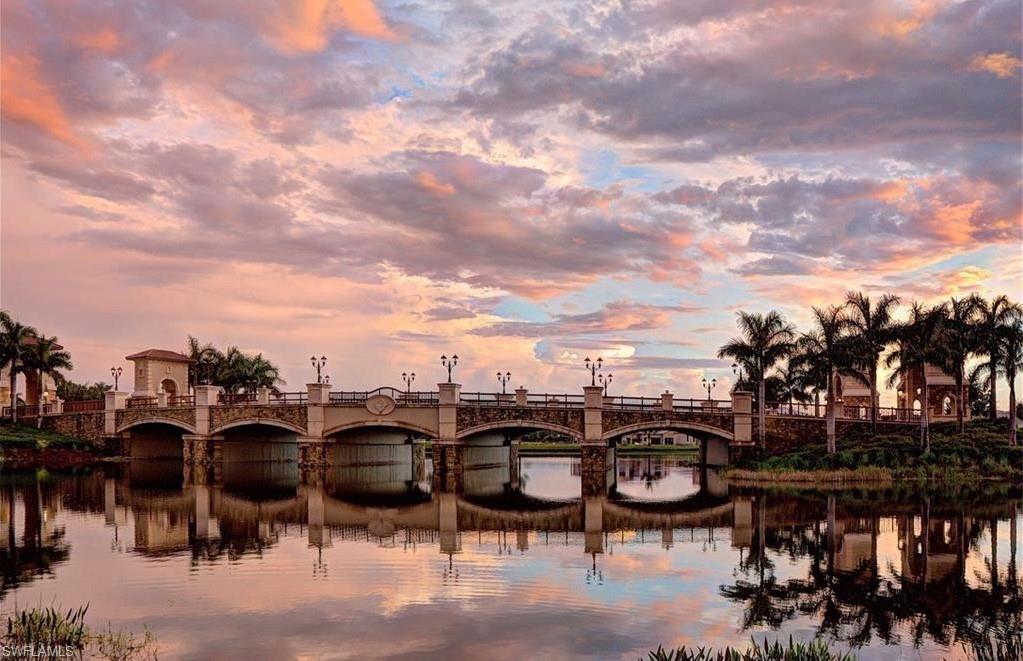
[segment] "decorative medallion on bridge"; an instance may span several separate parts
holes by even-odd
[[[386,415],[392,412],[396,406],[395,400],[385,394],[375,394],[367,399],[365,405],[366,409],[371,413],[378,416]]]

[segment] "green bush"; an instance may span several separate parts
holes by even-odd
[[[754,639],[746,650],[739,650],[729,647],[717,651],[703,647],[691,649],[684,646],[679,648],[666,650],[661,646],[648,653],[647,661],[851,661],[856,658],[848,653],[831,652],[826,642],[819,638],[809,642],[793,641],[791,636],[786,646],[779,641],[758,643]]]

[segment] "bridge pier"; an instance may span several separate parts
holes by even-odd
[[[608,478],[609,462],[609,450],[608,443],[603,437],[603,388],[599,386],[585,386],[584,391],[583,438],[580,445],[581,461],[581,488],[583,496],[606,496],[610,486]],[[610,467],[613,471],[613,460]]]
[[[454,383],[440,383],[438,387],[438,433],[433,445],[433,489],[440,491],[454,492],[461,491],[464,486],[465,442],[458,439],[457,420],[457,411],[460,400],[461,385]]]
[[[204,465],[223,464],[223,445],[224,437],[220,435],[196,434],[186,434],[182,436],[183,442],[183,460],[185,464],[193,466]]]

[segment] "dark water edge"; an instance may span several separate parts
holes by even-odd
[[[131,462],[63,470],[0,470],[0,560],[3,570],[0,605],[6,612],[17,605],[90,603],[89,619],[135,631],[147,626],[157,634],[162,658],[324,658],[414,656],[482,658],[637,658],[658,645],[745,645],[751,636],[803,640],[822,635],[839,649],[852,649],[861,658],[965,658],[970,645],[991,637],[1023,636],[1018,561],[1021,486],[1011,483],[940,485],[905,482],[840,489],[739,487],[674,457],[619,457],[614,490],[607,497],[581,499],[577,458],[522,457],[514,485],[509,467],[492,466],[467,476],[462,493],[434,493],[426,466],[418,476],[410,463],[339,467],[317,483],[306,482],[293,464],[233,464],[210,483],[187,483],[180,461]]]

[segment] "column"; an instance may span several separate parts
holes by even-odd
[[[673,412],[673,394],[667,390],[661,394],[661,409],[666,412],[670,413]]]
[[[438,419],[438,437],[433,443],[434,487],[441,491],[459,492],[463,486],[464,470],[464,448],[457,436],[457,416],[461,385],[454,383],[440,383],[438,387],[439,396]]]
[[[584,434],[581,446],[581,476],[583,496],[605,496],[608,488],[607,472],[608,468],[608,449],[606,441],[602,437],[603,388],[599,386],[585,386],[584,391],[584,414],[583,418]]]
[[[330,397],[331,385],[324,383],[311,383],[307,386],[307,435],[298,437],[298,462],[300,467],[307,468],[327,467],[331,462],[331,444],[323,436],[325,425],[325,407],[330,404]]]
[[[749,452],[754,447],[753,436],[752,393],[745,391],[734,391],[732,395],[733,429],[733,438],[730,450],[733,459]]]
[[[104,430],[105,434],[110,435],[116,434],[116,410],[125,409],[128,396],[127,392],[117,391],[107,391],[105,394],[105,425]]]
[[[528,390],[524,388],[519,388],[515,390],[515,405],[519,407],[523,407],[527,406],[528,400]]]

